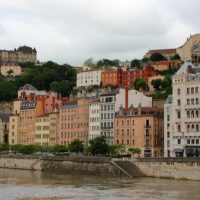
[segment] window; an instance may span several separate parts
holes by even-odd
[[[196,139],[196,144],[199,144],[199,139]]]
[[[170,138],[170,132],[167,132],[167,138]]]
[[[188,123],[187,127],[187,131],[189,134],[190,130],[190,125]]]
[[[199,125],[197,123],[196,128],[196,132],[199,132]]]
[[[195,93],[198,93],[198,87],[195,88]]]
[[[194,99],[191,99],[191,105],[194,105]]]
[[[181,115],[180,111],[177,111],[177,118],[180,119]]]
[[[192,139],[191,142],[191,144],[194,144],[194,139]]]
[[[190,94],[190,88],[187,88],[187,94]]]
[[[196,114],[197,119],[199,116],[199,112],[198,111],[195,112]]]
[[[177,105],[180,106],[181,104],[181,100],[179,98],[177,101]]]
[[[192,86],[191,90],[191,94],[194,94],[194,88]]]
[[[179,87],[177,90],[177,94],[180,95],[181,91]]]
[[[187,105],[190,105],[190,99],[187,99]]]
[[[181,144],[181,139],[178,139],[177,143],[178,141],[178,144]]]
[[[182,126],[178,125],[178,132],[181,132],[181,127]]]
[[[191,112],[187,111],[187,118],[190,118],[190,113]]]
[[[190,140],[188,138],[187,140],[187,144],[190,144]]]
[[[129,135],[129,129],[127,129],[127,135]]]

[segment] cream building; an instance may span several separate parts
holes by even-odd
[[[77,73],[77,87],[86,87],[90,86],[99,85],[101,84],[101,76],[102,70],[88,70],[90,71],[85,71]]]
[[[11,76],[15,77],[16,76],[21,75],[22,71],[20,66],[12,64],[3,64],[5,65],[1,65],[0,70],[1,68],[1,75],[6,76]]]
[[[200,34],[193,34],[195,35],[191,35],[188,39],[187,37],[187,41],[180,47],[176,49],[177,53],[180,55],[181,59],[181,60],[186,61],[191,61],[192,59],[192,48],[200,42]]]
[[[20,106],[22,101],[20,100],[16,100],[13,102],[13,106],[12,113],[9,118],[9,125],[8,142],[10,144],[17,144],[18,142],[18,129],[20,117],[19,118],[20,112]]]
[[[128,107],[132,106],[137,108],[140,103],[142,107],[151,107],[152,105],[152,97],[148,97],[146,96],[142,93],[137,91],[137,90],[132,89],[128,91]],[[125,89],[120,89],[118,94],[116,94],[115,111],[119,111],[119,108],[120,106],[125,107]]]
[[[100,112],[100,108],[101,109],[99,100],[92,100],[89,105],[89,140],[99,136],[101,135],[100,128],[100,114],[101,116]]]
[[[165,140],[165,156],[180,157],[185,156],[183,157],[198,156],[200,155],[200,93],[200,66],[195,66],[190,62],[185,62],[173,77],[173,87],[172,106],[168,105],[170,104],[165,105],[165,112],[167,108],[169,110],[165,113],[165,122],[169,128],[168,130],[165,123]],[[166,120],[169,116],[170,117],[169,121]],[[168,146],[166,145],[169,140]]]
[[[48,115],[44,115],[36,117],[35,124],[35,143],[36,145],[45,146],[49,146],[50,140],[49,141],[50,136],[49,129],[49,115],[47,114]]]

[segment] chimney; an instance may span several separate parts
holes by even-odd
[[[125,110],[127,113],[128,109],[128,87],[125,87]]]

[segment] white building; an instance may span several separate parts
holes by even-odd
[[[15,77],[16,76],[21,75],[22,71],[20,66],[11,64],[4,64],[6,65],[1,65],[0,70],[1,68],[1,75],[6,76],[11,76]]]
[[[105,94],[101,94],[100,97],[100,103],[101,109],[100,113],[101,118],[100,120],[101,124],[100,129],[101,135],[103,135],[106,137],[108,144],[114,144],[114,124],[115,112],[115,108],[116,94],[114,93],[109,93]]]
[[[100,128],[100,104],[99,100],[94,100],[90,102],[89,107],[89,140],[99,136],[101,135]]]
[[[171,156],[173,140],[172,133],[173,132],[172,125],[172,107],[173,109],[172,102],[172,95],[169,95],[167,99],[167,101],[165,105],[164,106],[164,157],[169,157]]]
[[[173,88],[172,107],[165,105],[165,112],[167,108],[169,108],[167,113],[165,113],[165,124],[166,120],[168,114],[170,118],[169,123],[169,130],[165,129],[165,140],[169,141],[167,148],[166,146],[167,142],[165,141],[165,151],[171,151],[164,155],[166,156],[168,154],[173,157],[175,156],[178,157],[186,156],[188,157],[192,156],[192,157],[200,155],[200,112],[200,66],[196,67],[190,62],[185,62],[173,77]],[[169,133],[169,139],[166,137]]]
[[[101,76],[102,70],[88,70],[90,71],[85,71],[77,73],[77,87],[82,87],[80,86],[86,87],[90,86],[99,85],[101,84]]]
[[[132,89],[128,91],[128,107],[132,106],[137,108],[140,103],[142,107],[151,107],[152,105],[152,97],[148,97],[146,96],[142,93],[137,91],[137,90]],[[118,94],[116,94],[115,111],[119,111],[119,108],[120,106],[125,107],[125,89],[120,89]]]

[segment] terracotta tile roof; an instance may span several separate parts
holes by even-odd
[[[148,54],[158,53],[162,53],[160,54],[165,53],[176,53],[176,49],[174,48],[172,49],[160,49],[150,50],[149,49]]]

